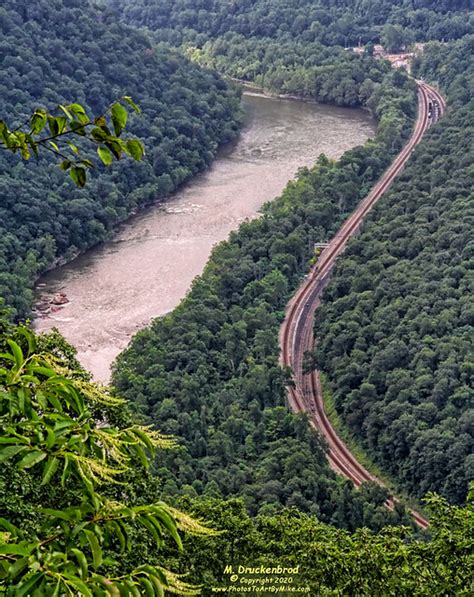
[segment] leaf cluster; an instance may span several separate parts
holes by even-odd
[[[123,96],[120,100],[115,102],[101,115],[91,118],[80,103],[73,103],[66,106],[60,104],[57,111],[59,115],[47,112],[44,108],[37,108],[24,126],[10,130],[4,121],[0,119],[0,146],[14,153],[19,153],[24,160],[30,159],[32,152],[37,158],[40,151],[49,151],[62,160],[60,164],[61,169],[68,172],[77,186],[84,187],[87,179],[87,170],[94,167],[93,162],[84,155],[85,151],[83,144],[78,145],[69,139],[81,138],[97,146],[96,151],[103,164],[110,166],[114,160],[118,160],[125,154],[138,161],[144,156],[144,147],[142,142],[136,138],[122,139],[121,135],[125,128],[128,117],[126,105],[130,106],[137,114],[141,111],[129,96]],[[70,155],[65,154],[66,149]]]
[[[185,595],[196,594],[197,589],[164,568],[143,563],[130,570],[123,570],[117,557],[133,548],[136,533],[149,535],[157,550],[170,538],[181,549],[180,529],[200,535],[211,532],[192,518],[162,502],[138,505],[128,504],[126,474],[134,467],[147,467],[157,449],[172,448],[175,440],[137,424],[119,428],[93,417],[90,408],[100,403],[104,409],[124,407],[124,403],[57,364],[55,357],[40,351],[34,334],[25,327],[18,327],[12,336],[2,338],[2,344],[8,348],[0,356],[0,462],[31,478],[41,487],[59,484],[73,502],[54,507],[42,506],[33,528],[20,527],[4,517],[0,517],[0,588],[8,595],[85,595],[163,595],[166,589]],[[117,487],[119,498],[110,497],[112,487]]]

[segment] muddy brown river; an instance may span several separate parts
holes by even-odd
[[[173,309],[184,296],[192,281],[203,269],[213,246],[224,238],[244,220],[255,217],[263,203],[277,196],[300,167],[312,165],[322,152],[335,159],[348,149],[362,143],[375,132],[375,122],[366,111],[337,108],[294,100],[271,98],[247,92],[242,99],[246,115],[244,128],[238,140],[221,151],[211,169],[199,175],[164,203],[147,209],[118,228],[112,239],[94,248],[66,265],[48,273],[38,282],[37,301],[49,300],[56,292],[65,292],[70,302],[47,316],[35,319],[35,328],[41,332],[56,327],[77,350],[79,359],[98,381],[106,382],[114,359],[126,346],[135,332],[148,324],[150,320]]]

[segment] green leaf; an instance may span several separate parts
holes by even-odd
[[[83,531],[88,541],[92,552],[93,560],[93,565],[96,570],[101,566],[102,562],[102,551],[98,540],[96,535],[92,531],[88,530]]]
[[[20,149],[23,159],[28,160],[30,159],[31,155],[31,154],[26,144],[27,143],[22,143],[20,147]]]
[[[143,430],[136,427],[130,427],[128,431],[132,434],[139,438],[144,445],[152,452],[154,452],[155,448],[148,434],[144,431]]]
[[[118,539],[120,546],[121,553],[122,552],[124,552],[127,546],[127,538],[120,525],[117,521],[109,521],[108,526],[114,533]]]
[[[138,518],[138,522],[139,522],[148,529],[151,534],[156,542],[157,546],[161,546],[162,542],[161,535],[161,529],[157,529],[145,516],[139,516]]]
[[[27,447],[23,445],[23,446],[16,445],[14,446],[9,446],[0,450],[0,463],[4,462],[16,455],[28,449]]]
[[[61,579],[59,579],[55,586],[54,590],[51,596],[52,597],[59,597],[60,591],[60,590],[62,583]]]
[[[54,426],[54,430],[55,432],[63,430],[68,428],[73,427],[78,425],[78,421],[75,420],[71,418],[65,418],[66,416],[65,414],[61,419],[56,422]]]
[[[100,128],[95,128],[90,131],[90,133],[92,137],[95,141],[100,143],[105,141],[109,138],[109,134],[107,132]]]
[[[113,597],[121,597],[119,589],[115,583],[108,579],[102,576],[98,575],[93,575],[91,580],[103,586],[107,593]]]
[[[40,133],[44,128],[47,121],[47,117],[45,109],[37,109],[33,114],[31,118],[30,125],[31,133],[36,134]]]
[[[36,157],[40,156],[39,155],[38,148],[38,144],[31,135],[27,135],[26,138],[27,142],[29,146],[32,150]]]
[[[136,105],[130,96],[123,96],[123,98],[122,99],[130,105],[136,113],[140,113],[141,112],[140,108]]]
[[[80,550],[72,547],[71,552],[76,558],[78,562],[81,569],[81,574],[83,579],[87,578],[88,576],[88,565],[87,560],[84,553]]]
[[[71,575],[66,573],[63,574],[67,580],[67,584],[77,590],[79,592],[74,592],[74,594],[78,595],[80,594],[86,597],[93,597],[93,594],[85,582],[76,576]]]
[[[135,139],[129,139],[126,143],[126,147],[127,151],[132,158],[138,161],[143,157],[144,153],[144,148],[142,144],[139,140]]]
[[[19,534],[20,533],[19,529],[4,518],[0,517],[0,527],[2,527],[12,534],[14,536]]]
[[[69,141],[67,143],[72,152],[76,154],[77,155],[79,155],[79,149],[76,145]]]
[[[43,460],[47,455],[47,453],[42,451],[34,450],[23,457],[23,459],[18,462],[18,466],[20,469],[29,468],[35,465]]]
[[[110,149],[117,160],[120,159],[122,152],[122,147],[119,141],[114,139],[115,138],[110,138],[109,140],[105,142],[105,145]]]
[[[40,486],[44,485],[48,483],[51,479],[58,468],[59,464],[59,460],[57,457],[53,457],[53,458],[49,460],[46,466],[44,471],[42,480]]]
[[[130,593],[128,593],[134,597],[141,597],[141,594],[136,585],[133,581],[129,579],[125,579],[124,581],[124,585],[126,586]]]
[[[63,471],[61,477],[61,486],[64,487],[66,481],[70,474],[70,469],[71,461],[68,454],[66,454],[64,460],[64,464]]]
[[[61,170],[66,171],[71,167],[72,163],[70,160],[65,160],[61,162],[60,166],[59,166]]]
[[[59,105],[59,110],[60,108],[69,120],[73,120],[73,117],[71,113],[65,106],[61,105]]]
[[[87,124],[91,121],[90,120],[86,113],[86,112],[83,106],[77,103],[75,103],[68,105],[67,108],[75,117],[82,125]]]
[[[39,365],[39,366],[35,364],[35,365],[30,369],[36,373],[43,375],[47,377],[50,377],[55,375],[55,371],[53,369]]]
[[[34,544],[28,547],[18,545],[14,544],[0,544],[0,554],[5,555],[20,555],[26,557],[30,555],[31,551],[35,548]]]
[[[70,127],[72,131],[76,134],[83,136],[86,134],[83,124],[77,121],[71,121],[70,123]]]
[[[58,126],[58,134],[60,134],[64,132],[67,128],[67,124],[68,122],[66,117],[62,116],[59,116],[55,118]]]
[[[103,146],[99,146],[97,149],[97,152],[104,165],[108,166],[112,164],[113,162],[113,156],[109,149]]]
[[[29,440],[23,436],[22,435],[20,440],[17,436],[14,437],[0,437],[0,444],[12,444],[16,445],[20,442],[19,441],[24,443],[29,444]]]
[[[31,331],[24,327],[18,327],[17,332],[23,336],[27,340],[28,346],[28,354],[33,354],[36,350],[36,337]]]
[[[125,128],[128,116],[127,110],[119,103],[114,103],[111,108],[112,118],[112,122],[114,129],[116,135],[119,137],[124,128]]]
[[[47,426],[46,427],[47,436],[46,443],[46,447],[49,451],[56,443],[57,439],[56,435],[51,427]]]
[[[23,597],[31,595],[31,591],[34,586],[41,580],[43,576],[43,572],[39,572],[34,574],[30,577],[29,577],[27,581],[23,584],[18,585],[15,589],[15,594],[14,592],[15,597]]]
[[[15,561],[10,567],[8,571],[9,579],[13,580],[25,569],[28,564],[29,560],[29,557],[24,557]]]
[[[154,588],[152,584],[148,578],[142,577],[140,577],[139,581],[141,585],[144,589],[145,591],[143,594],[147,597],[155,597],[155,592]]]
[[[52,117],[54,116],[48,116],[47,119],[50,132],[52,136],[56,136],[60,133],[58,118]],[[57,146],[55,148],[57,151]]]
[[[162,585],[158,577],[149,573],[149,578],[153,585],[157,596],[160,597],[164,597],[164,590]]]
[[[75,183],[78,186],[82,188],[85,186],[86,182],[86,173],[85,168],[81,167],[73,166],[70,171],[70,175],[72,179]]]
[[[19,369],[23,366],[24,362],[24,356],[21,348],[17,343],[10,339],[7,339],[7,342],[12,350],[17,368]]]
[[[180,550],[182,548],[182,543],[178,533],[176,524],[173,518],[166,512],[160,507],[154,513],[159,519],[160,521],[166,528],[177,544]],[[154,525],[159,524],[153,516],[148,516],[148,518]]]
[[[140,445],[135,445],[133,448],[135,452],[138,456],[144,468],[148,468],[150,463],[142,446]]]
[[[48,508],[40,508],[41,512],[50,516],[54,518],[58,518],[65,521],[69,522],[74,519],[73,518],[70,514],[61,510],[59,510]]]
[[[99,116],[94,119],[94,123],[96,126],[101,128],[106,126],[107,125],[105,117],[102,115],[103,116]]]

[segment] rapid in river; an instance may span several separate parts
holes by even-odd
[[[55,293],[64,293],[70,301],[47,316],[35,320],[35,330],[46,331],[56,327],[77,350],[80,362],[91,372],[97,381],[107,382],[114,359],[126,346],[135,332],[144,327],[154,318],[172,310],[185,295],[194,277],[201,273],[214,245],[223,239],[244,220],[255,217],[263,203],[278,196],[300,167],[313,165],[321,152],[335,159],[350,148],[365,142],[375,132],[375,122],[366,111],[330,107],[297,100],[272,98],[247,91],[242,100],[245,113],[245,125],[237,141],[222,149],[210,169],[199,175],[163,203],[148,208],[119,227],[111,240],[97,246],[71,262],[48,273],[40,279],[37,289],[37,301],[49,301]]]

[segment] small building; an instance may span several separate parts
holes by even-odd
[[[382,57],[385,55],[385,51],[382,45],[379,44],[375,44],[373,48],[373,55],[377,57]]]

